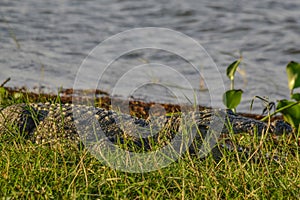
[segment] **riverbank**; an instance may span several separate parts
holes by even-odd
[[[81,146],[40,145],[32,143],[19,135],[11,134],[6,134],[0,136],[0,149],[2,161],[0,165],[0,182],[1,186],[0,193],[2,197],[13,198],[61,198],[65,199],[74,198],[120,198],[133,199],[137,198],[154,199],[165,199],[218,198],[254,199],[269,198],[298,198],[298,191],[300,186],[299,169],[300,163],[298,146],[292,136],[283,136],[274,140],[267,136],[260,138],[247,135],[230,135],[230,140],[247,148],[250,155],[240,151],[236,148],[231,150],[223,149],[217,162],[211,154],[203,160],[187,153],[181,156],[179,160],[162,169],[153,172],[132,174],[115,170],[102,163]],[[13,104],[27,101],[29,97],[16,95],[2,98],[2,102]]]
[[[37,89],[37,92],[30,91],[24,87],[20,88],[12,87],[2,87],[5,91],[7,97],[26,97],[27,101],[32,102],[46,102],[55,100],[59,100],[60,103],[67,103],[71,104],[75,101],[85,105],[93,105],[102,108],[107,109],[111,109],[112,100],[116,105],[118,105],[120,109],[125,111],[134,116],[140,117],[146,119],[149,115],[149,111],[151,107],[158,104],[162,108],[164,109],[166,113],[178,112],[182,109],[180,105],[156,102],[150,102],[146,100],[140,99],[136,99],[132,98],[127,100],[120,96],[112,98],[106,91],[98,90],[81,90],[75,91],[71,88],[62,88],[56,93],[58,94],[44,92],[41,88]],[[259,120],[265,117],[265,115],[261,115],[249,113],[236,113],[242,116],[251,118]],[[188,110],[194,109],[193,105],[183,105],[183,109]],[[276,115],[271,118],[271,121],[282,119],[282,115]],[[208,108],[203,106],[198,106],[200,111]],[[79,92],[80,96],[76,96]]]

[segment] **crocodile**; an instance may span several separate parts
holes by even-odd
[[[127,148],[132,151],[151,151],[155,150],[156,146],[164,146],[175,137],[182,124],[183,119],[191,119],[198,133],[192,139],[196,141],[202,140],[209,131],[210,126],[216,126],[212,122],[213,117],[217,115],[223,117],[217,118],[216,124],[221,124],[221,133],[226,134],[230,132],[237,134],[241,133],[256,134],[260,135],[268,132],[274,134],[278,134],[291,133],[293,130],[290,125],[281,120],[275,121],[269,124],[255,119],[249,118],[236,114],[229,110],[216,109],[208,108],[203,110],[193,111],[189,111],[185,116],[178,114],[169,115],[144,119],[115,111],[91,106],[69,104],[33,103],[27,104],[23,103],[9,106],[0,110],[0,135],[12,131],[17,132],[33,142],[39,144],[51,144],[59,142],[70,142],[89,144],[90,141],[96,141],[102,143],[108,142],[120,145],[129,144]],[[195,151],[195,145],[191,145],[190,151]]]

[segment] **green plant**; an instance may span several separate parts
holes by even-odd
[[[300,120],[300,93],[294,93],[294,89],[299,88],[300,86],[300,64],[293,61],[292,61],[287,65],[286,69],[288,80],[288,84],[290,91],[290,96],[291,100],[283,99],[278,101],[278,105],[277,103],[276,110],[272,113],[270,113],[271,108],[274,106],[274,102],[269,102],[268,99],[262,97],[256,96],[254,98],[251,103],[250,108],[251,110],[255,98],[257,98],[263,101],[266,105],[263,113],[267,110],[269,114],[265,117],[260,120],[264,121],[268,119],[272,116],[278,113],[282,114],[285,121],[289,123],[296,131],[299,130]]]
[[[296,88],[300,87],[300,64],[296,62],[292,61],[287,65],[286,69],[288,80],[288,85],[290,90],[291,98],[293,95],[293,90]]]
[[[240,58],[229,65],[226,72],[227,76],[230,80],[231,82],[230,86],[230,90],[227,90],[223,95],[223,102],[226,107],[234,112],[236,111],[236,107],[240,104],[242,96],[243,91],[240,89],[234,89],[234,79],[235,73],[240,63],[242,58]]]
[[[276,111],[282,113],[284,120],[291,124],[291,125],[294,129],[299,130],[300,118],[300,93],[295,93],[294,95],[294,89],[299,88],[300,86],[300,64],[296,62],[292,61],[286,66],[286,71],[288,79],[288,84],[290,91],[290,98],[294,100],[289,100],[283,99],[278,102]]]
[[[250,106],[250,110],[251,112],[254,102],[254,100],[257,99],[261,100],[264,104],[264,108],[262,114],[263,115],[267,113],[268,116],[270,117],[272,114],[270,112],[273,108],[275,113],[276,110],[275,109],[276,105],[275,102],[270,102],[268,97],[264,97],[256,96],[251,100]],[[264,118],[267,119],[268,119],[268,117]]]

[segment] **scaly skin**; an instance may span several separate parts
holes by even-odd
[[[146,120],[138,118],[134,118],[126,114],[118,113],[114,111],[91,107],[78,105],[65,104],[33,103],[29,105],[23,104],[18,104],[10,106],[0,111],[0,135],[12,130],[19,130],[24,133],[25,137],[38,144],[50,143],[54,143],[58,141],[73,141],[77,143],[80,141],[86,142],[95,141],[102,142],[109,141],[115,144],[129,144],[135,151],[136,148],[148,151],[153,149],[155,144],[162,146],[166,144],[169,140],[173,138],[179,127],[181,117],[179,115],[171,117],[165,117],[163,116],[153,120]],[[237,133],[261,134],[266,131],[276,134],[291,133],[292,129],[289,125],[281,121],[277,121],[270,125],[266,123],[234,114],[228,111],[218,110],[218,113],[224,115],[224,121],[220,121],[221,125],[225,124],[221,133],[227,133],[230,131]],[[201,132],[202,136],[206,134],[212,118],[216,110],[207,109],[197,112],[190,112],[187,116],[193,118],[193,121]],[[153,129],[156,127],[157,131],[153,130],[152,134],[150,134],[147,128],[150,124]],[[196,134],[196,140],[201,140],[200,136]]]

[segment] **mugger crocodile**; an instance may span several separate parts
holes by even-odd
[[[135,151],[152,151],[156,145],[164,146],[173,138],[179,128],[180,115],[176,115],[164,116],[154,120],[137,118],[126,114],[120,113],[115,111],[81,105],[65,104],[37,103],[30,104],[17,104],[6,107],[0,111],[0,136],[8,132],[19,130],[17,134],[23,133],[25,137],[38,144],[55,143],[60,141],[64,142],[70,140],[78,143],[83,140],[82,135],[87,140],[95,140],[94,128],[93,123],[97,122],[98,130],[100,129],[105,136],[99,139],[120,145],[128,144],[130,150]],[[222,133],[226,134],[230,131],[237,133],[262,134],[267,131],[274,134],[278,134],[289,133],[293,131],[290,125],[280,120],[275,121],[271,124],[238,115],[226,110],[218,110],[219,113],[223,113],[225,117]],[[202,136],[206,134],[212,118],[215,109],[208,108],[203,110],[189,113],[194,117],[194,121],[198,129]],[[145,132],[149,132],[148,125],[154,122],[158,124],[157,134],[153,129],[153,135]],[[196,136],[194,140],[200,140],[201,136]],[[139,131],[136,132],[137,129],[132,127],[137,127]],[[144,126],[146,128],[144,132],[143,131]]]

